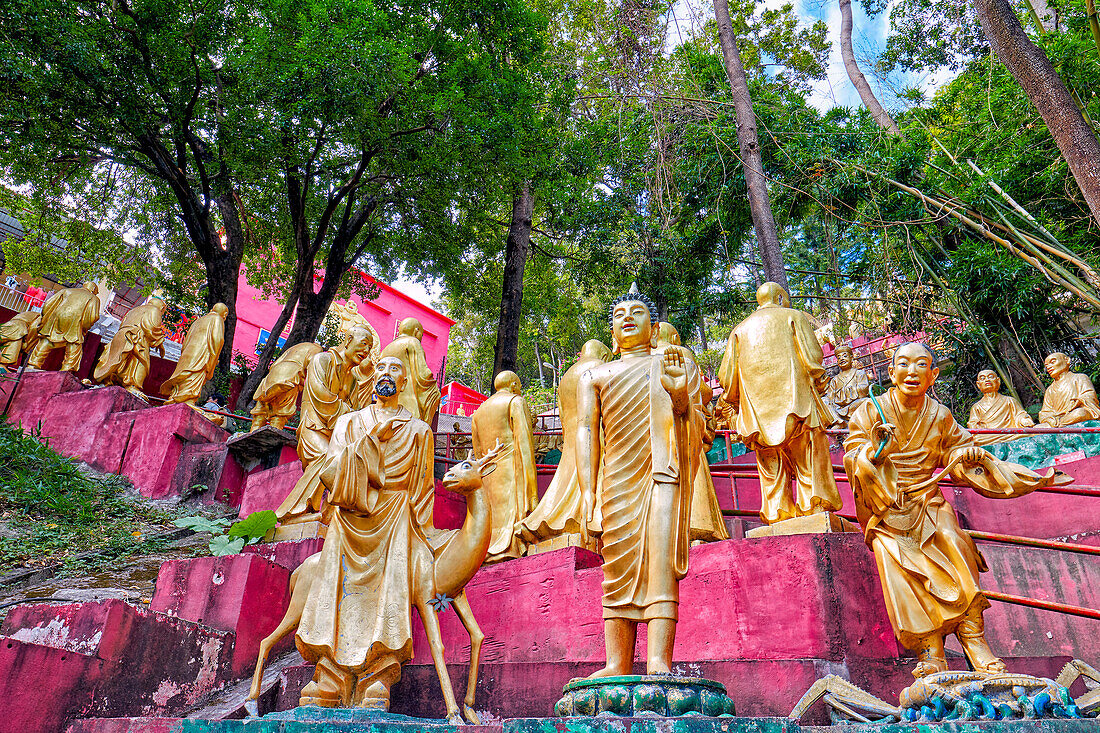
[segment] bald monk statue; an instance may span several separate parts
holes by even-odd
[[[699,465],[701,469],[696,472],[692,498],[690,528],[691,540],[695,543],[725,540],[731,538],[722,517],[722,513],[706,457],[706,453],[713,444],[715,434],[712,407],[713,390],[704,380],[700,382],[701,401],[706,419],[706,426],[702,435],[703,442]],[[661,321],[658,326],[657,346],[653,353],[664,353],[669,346],[681,346],[681,340],[677,329],[670,323]],[[685,349],[694,362],[695,357],[690,349]]]
[[[1040,423],[1050,427],[1065,427],[1090,420],[1100,419],[1100,403],[1095,389],[1089,377],[1085,374],[1070,372],[1068,355],[1060,352],[1055,352],[1047,356],[1044,362],[1045,369],[1053,381],[1044,394],[1043,404],[1039,414]]]
[[[382,357],[398,357],[406,366],[408,380],[400,396],[400,403],[415,415],[431,425],[441,402],[441,393],[434,375],[428,366],[422,342],[424,331],[420,321],[411,317],[401,321],[398,328],[399,336],[382,350]]]
[[[514,372],[505,370],[497,374],[494,380],[495,392],[478,407],[470,420],[474,455],[483,455],[496,445],[500,445],[496,470],[482,481],[491,510],[491,537],[487,562],[523,556],[525,545],[517,535],[519,525],[537,503],[537,478],[534,453],[535,445],[530,412],[521,392],[520,379]]]
[[[297,401],[304,385],[307,368],[311,359],[322,352],[323,348],[315,343],[307,342],[294,345],[282,353],[272,365],[267,374],[258,386],[253,396],[255,403],[251,411],[252,419],[250,433],[265,425],[280,429],[284,428],[288,420],[292,418],[297,410]]]
[[[829,381],[825,396],[837,417],[836,425],[846,427],[852,413],[862,399],[866,399],[869,395],[870,385],[867,375],[855,361],[853,349],[847,345],[840,345],[835,350],[839,372]]]
[[[12,319],[0,326],[0,367],[17,367],[23,354],[33,349],[37,340],[40,320],[40,313],[29,311],[16,314]]]
[[[37,343],[30,355],[28,366],[35,369],[43,369],[46,359],[54,349],[64,348],[64,356],[60,371],[75,372],[79,370],[82,354],[82,349],[86,333],[98,321],[100,314],[100,304],[98,296],[98,286],[93,282],[85,282],[82,287],[59,290],[48,298],[43,305]]]
[[[167,306],[164,300],[152,296],[144,305],[136,306],[125,315],[118,330],[106,349],[101,355],[92,377],[97,383],[107,385],[112,384],[122,386],[137,397],[144,399],[142,388],[150,367],[150,351],[157,348],[163,358],[164,352],[163,342],[167,333],[162,322]]]
[[[229,309],[222,303],[216,303],[209,313],[195,320],[189,328],[182,345],[180,358],[172,374],[161,386],[161,393],[168,396],[166,404],[184,403],[195,406],[205,384],[213,376],[224,343],[225,321]]]
[[[1001,380],[994,370],[982,370],[977,374],[976,385],[983,396],[971,407],[967,423],[967,429],[1007,429],[1034,427],[1034,422],[1017,399],[1000,393]],[[1012,440],[1019,436],[1008,434],[978,434],[972,436],[977,445],[985,445]]]
[[[579,416],[577,412],[577,387],[580,377],[591,368],[612,361],[612,351],[599,340],[593,339],[585,342],[578,359],[562,376],[558,384],[557,403],[564,438],[559,463],[549,486],[535,509],[521,524],[519,531],[528,542],[535,543],[566,534],[580,534],[585,521],[576,464],[575,442],[571,437],[577,434]],[[598,502],[596,503],[597,515],[588,531],[593,534],[599,534]]]
[[[590,677],[628,675],[632,669],[638,623],[647,624],[646,673],[670,674],[679,605],[679,582],[687,573],[691,498],[702,445],[703,418],[699,370],[683,348],[671,346],[662,354],[652,354],[657,344],[657,309],[635,288],[614,301],[610,310],[613,335],[621,359],[593,367],[582,374],[577,388],[579,424],[576,440],[577,465],[585,518],[592,521],[599,479],[603,474],[599,500],[602,518],[603,604],[606,666]]]
[[[807,315],[789,307],[789,295],[776,283],[766,282],[756,292],[758,308],[731,331],[718,376],[724,391],[718,405],[749,450],[755,450],[762,493],[761,520],[766,524],[816,513],[838,511],[842,504],[834,478],[825,430],[836,421],[833,413],[822,397],[829,381],[822,363],[823,353]],[[798,486],[796,496],[791,495],[792,477]]]

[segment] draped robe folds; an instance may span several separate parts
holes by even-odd
[[[162,345],[166,334],[162,321],[162,313],[157,306],[146,304],[131,309],[123,319],[117,332],[101,356],[94,373],[94,380],[102,384],[119,384],[127,388],[140,390],[148,373],[150,362],[150,351]]]
[[[334,428],[327,457],[319,463],[335,471],[326,513],[329,523],[316,574],[310,587],[296,636],[297,648],[309,662],[324,657],[352,674],[370,676],[412,658],[411,605],[417,558],[430,558],[431,549],[425,535],[431,527],[431,504],[434,495],[432,434],[429,427],[404,409],[390,419],[380,419],[375,405],[340,418]],[[383,441],[384,434],[392,429],[392,437]]]
[[[314,343],[308,342],[295,345],[283,353],[276,361],[255,391],[253,397],[256,402],[251,414],[254,416],[265,413],[268,417],[292,418],[297,408],[297,399],[304,381],[306,370],[311,359],[322,351],[322,347]]]
[[[529,410],[523,397],[501,389],[488,398],[472,415],[472,442],[475,455],[485,455],[499,440],[501,445],[496,464],[498,468],[483,479],[483,487],[491,508],[492,528],[488,555],[490,559],[521,556],[523,548],[516,535],[517,526],[532,509],[537,501],[537,478],[534,455],[534,441]]]
[[[338,418],[351,411],[349,400],[355,382],[350,370],[344,370],[336,352],[327,351],[313,357],[309,363],[303,394],[297,451],[304,469],[308,470],[313,463],[325,455],[334,424]]]
[[[1047,388],[1039,415],[1040,422],[1049,425],[1055,424],[1052,420],[1056,417],[1062,417],[1078,407],[1085,407],[1088,416],[1074,422],[1100,419],[1100,405],[1095,388],[1086,374],[1068,372],[1056,380]]]
[[[849,420],[853,411],[858,405],[859,400],[867,398],[869,391],[869,381],[864,370],[854,366],[846,372],[840,372],[831,379],[826,390],[826,399],[831,405],[839,420],[845,423]]]
[[[967,424],[967,429],[1010,429],[1032,427],[1034,422],[1018,401],[1007,395],[997,393],[989,396],[984,395],[970,409]],[[985,445],[1012,440],[1021,436],[989,434],[972,435],[976,444]]]
[[[693,362],[685,358],[689,393],[688,413],[680,417],[674,413],[671,398],[661,383],[663,355],[653,355],[622,360],[594,368],[588,374],[598,391],[603,432],[602,458],[603,484],[600,500],[602,513],[603,617],[645,621],[655,618],[678,618],[678,581],[686,575],[692,490],[701,452],[702,414],[699,371]]]
[[[903,412],[892,389],[879,400],[888,421],[897,427],[896,437],[899,447],[876,466],[870,461],[878,447],[871,432],[882,421],[870,399],[860,405],[853,416],[845,446],[845,468],[852,485],[858,519],[864,529],[865,539],[875,556],[887,610],[898,640],[913,649],[921,637],[933,632],[950,633],[975,601],[982,609],[988,606],[979,586],[978,573],[988,569],[972,538],[960,529],[953,508],[944,499],[936,484],[922,489],[914,487],[933,476],[934,469],[944,467],[959,450],[975,446],[974,438],[958,425],[947,408],[927,396],[908,434],[903,429]],[[1000,461],[985,453],[980,468],[965,469],[958,463],[949,473],[956,482],[968,485],[984,496],[998,498],[1017,496],[1056,483],[1053,471],[1044,477],[1016,464]]]
[[[426,422],[431,423],[441,403],[441,392],[434,375],[426,362],[426,358],[422,343],[415,336],[403,335],[395,339],[382,350],[382,357],[395,357],[400,359],[406,367],[407,382],[399,397],[399,403]]]
[[[83,343],[85,332],[98,321],[100,313],[100,301],[96,294],[81,287],[63,289],[51,296],[43,305],[40,332],[40,338],[51,343]]]
[[[170,395],[169,403],[191,401],[196,401],[205,384],[212,376],[217,366],[219,356],[224,344],[225,322],[218,313],[212,312],[197,319],[192,323],[183,342],[180,357],[172,374],[162,385],[161,394]]]
[[[24,312],[17,314],[10,320],[0,326],[0,365],[16,365],[19,361],[22,352],[31,348],[37,338],[40,314],[33,312]]]

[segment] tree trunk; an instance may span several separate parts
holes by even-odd
[[[865,77],[859,68],[855,58],[852,42],[853,19],[852,15],[851,0],[839,0],[839,5],[841,16],[841,53],[847,74],[864,104],[878,125],[892,134],[901,136],[901,131],[894,120],[878,101]]]
[[[975,0],[975,8],[985,34],[998,59],[1005,65],[1043,118],[1068,165],[1095,221],[1100,225],[1100,143],[1082,115],[1072,96],[1046,55],[1027,36],[1011,5],[1005,0]]]
[[[732,88],[736,115],[738,140],[752,217],[760,254],[766,277],[789,291],[783,259],[763,169],[762,159],[747,78],[732,29],[727,0],[714,0],[719,37],[725,63],[725,69]]]
[[[709,346],[706,333],[705,321],[701,313],[698,319],[698,329],[700,340],[701,350],[705,351],[709,350]]]
[[[524,270],[530,249],[534,201],[530,182],[526,182],[514,195],[512,214],[506,245],[500,312],[498,323],[494,358],[493,377],[501,371],[516,369],[521,314]]]

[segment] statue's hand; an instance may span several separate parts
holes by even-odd
[[[891,423],[880,423],[872,428],[871,432],[873,444],[872,447],[872,457],[877,454],[877,458],[871,459],[878,464],[886,457],[893,452],[899,447],[896,437],[896,426]]]
[[[685,360],[685,352],[681,347],[670,346],[665,350],[662,366],[662,374],[661,379],[662,385],[674,398],[687,389],[687,370]]]
[[[582,540],[586,545],[589,541],[589,529],[594,517],[594,495],[587,491],[582,491],[582,505],[581,530]]]
[[[987,454],[983,449],[975,446],[971,446],[962,450],[960,454],[960,460],[963,465],[968,468],[973,467],[981,463]]]

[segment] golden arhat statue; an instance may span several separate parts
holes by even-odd
[[[835,350],[839,372],[830,379],[826,391],[826,398],[837,417],[837,425],[846,427],[852,413],[862,399],[866,399],[869,395],[870,385],[867,375],[855,360],[852,346],[840,345]]]
[[[161,393],[168,396],[166,404],[186,403],[195,406],[203,388],[215,371],[224,342],[225,320],[228,314],[228,307],[222,303],[216,303],[209,313],[195,320],[189,328],[183,342],[180,357],[172,374],[161,386]]]
[[[83,344],[87,331],[98,321],[100,314],[100,302],[98,296],[98,286],[93,282],[85,282],[82,287],[61,289],[50,296],[43,305],[37,343],[31,353],[27,366],[43,370],[46,359],[54,349],[64,348],[64,356],[60,371],[76,372],[80,366]]]
[[[1050,427],[1065,427],[1085,421],[1100,419],[1100,405],[1095,388],[1087,375],[1070,371],[1069,356],[1058,351],[1047,356],[1044,362],[1045,369],[1053,380],[1052,384],[1047,388],[1039,415],[1040,423]]]
[[[823,351],[814,334],[813,324],[803,312],[790,308],[788,294],[776,283],[766,282],[756,292],[758,308],[731,331],[718,376],[725,393],[719,398],[719,408],[748,449],[755,451],[762,494],[761,520],[768,525],[792,518],[841,509],[841,501],[834,478],[825,430],[836,421],[822,396],[829,381],[822,363]],[[797,496],[791,496],[791,478],[797,485]]]
[[[531,415],[526,402],[522,396],[519,377],[514,372],[506,370],[497,374],[494,380],[495,392],[478,407],[471,417],[473,453],[483,455],[494,445],[500,445],[496,471],[484,479],[484,486],[490,505],[492,516],[492,537],[488,553],[489,561],[522,556],[526,545],[517,534],[519,525],[537,503],[537,478],[534,453],[535,449]]]
[[[633,287],[630,293],[615,300],[610,310],[615,349],[622,359],[593,367],[582,374],[577,387],[578,431],[576,437],[576,459],[585,517],[591,522],[597,498],[597,486],[602,473],[599,500],[602,517],[603,596],[606,666],[591,677],[631,674],[638,622],[648,625],[647,674],[670,674],[679,602],[679,582],[687,572],[691,497],[702,444],[703,420],[699,370],[683,348],[671,346],[662,354],[651,353],[657,344],[657,310]]]
[[[983,614],[989,603],[978,584],[978,573],[987,569],[973,539],[960,529],[953,507],[945,501],[937,485],[941,476],[969,486],[985,497],[1004,498],[1019,496],[1043,487],[1070,482],[1069,478],[1052,470],[1044,477],[1016,464],[1000,461],[976,445],[971,435],[961,428],[946,407],[926,395],[939,373],[933,352],[921,343],[907,343],[896,349],[889,372],[894,386],[881,397],[862,402],[853,415],[845,445],[845,468],[855,496],[857,517],[877,561],[887,611],[899,641],[919,656],[914,676],[921,677],[948,669],[944,649],[944,635],[955,633],[974,671],[991,674],[1005,671],[1004,663],[993,654],[985,640]]]
[[[122,386],[134,395],[144,399],[142,388],[150,366],[150,351],[157,348],[163,358],[166,331],[163,325],[163,316],[167,307],[165,301],[157,297],[150,297],[146,303],[130,310],[124,317],[118,330],[106,349],[102,353],[92,376],[98,384]]]
[[[967,429],[1011,429],[1032,427],[1035,423],[1016,398],[1000,393],[1001,380],[995,371],[988,369],[979,372],[976,378],[976,385],[983,396],[970,408],[967,424]],[[985,445],[1012,440],[1018,436],[1007,434],[981,434],[972,436],[978,445]]]
[[[409,377],[400,397],[401,404],[427,423],[432,424],[441,402],[441,392],[434,375],[427,364],[422,341],[424,330],[418,319],[410,317],[401,320],[398,329],[399,336],[382,350],[382,356],[400,358],[405,365]]]
[[[14,367],[19,364],[24,353],[31,351],[34,347],[38,337],[38,329],[40,321],[40,314],[32,311],[18,313],[0,327],[0,367]]]
[[[583,345],[578,360],[562,376],[558,383],[557,402],[564,440],[558,465],[550,484],[534,511],[521,523],[520,531],[526,540],[533,543],[548,540],[563,535],[580,535],[588,519],[584,516],[582,499],[577,472],[575,441],[569,436],[576,436],[579,422],[577,407],[577,388],[580,377],[591,368],[609,362],[613,352],[602,342],[593,338]],[[585,534],[598,534],[600,525],[598,500],[591,526],[585,528]]]
[[[294,345],[283,352],[272,365],[267,374],[258,386],[253,396],[255,403],[251,411],[252,419],[250,431],[254,431],[265,425],[282,429],[297,410],[297,401],[303,387],[308,366],[311,359],[322,352],[323,348],[315,343],[307,342]]]

